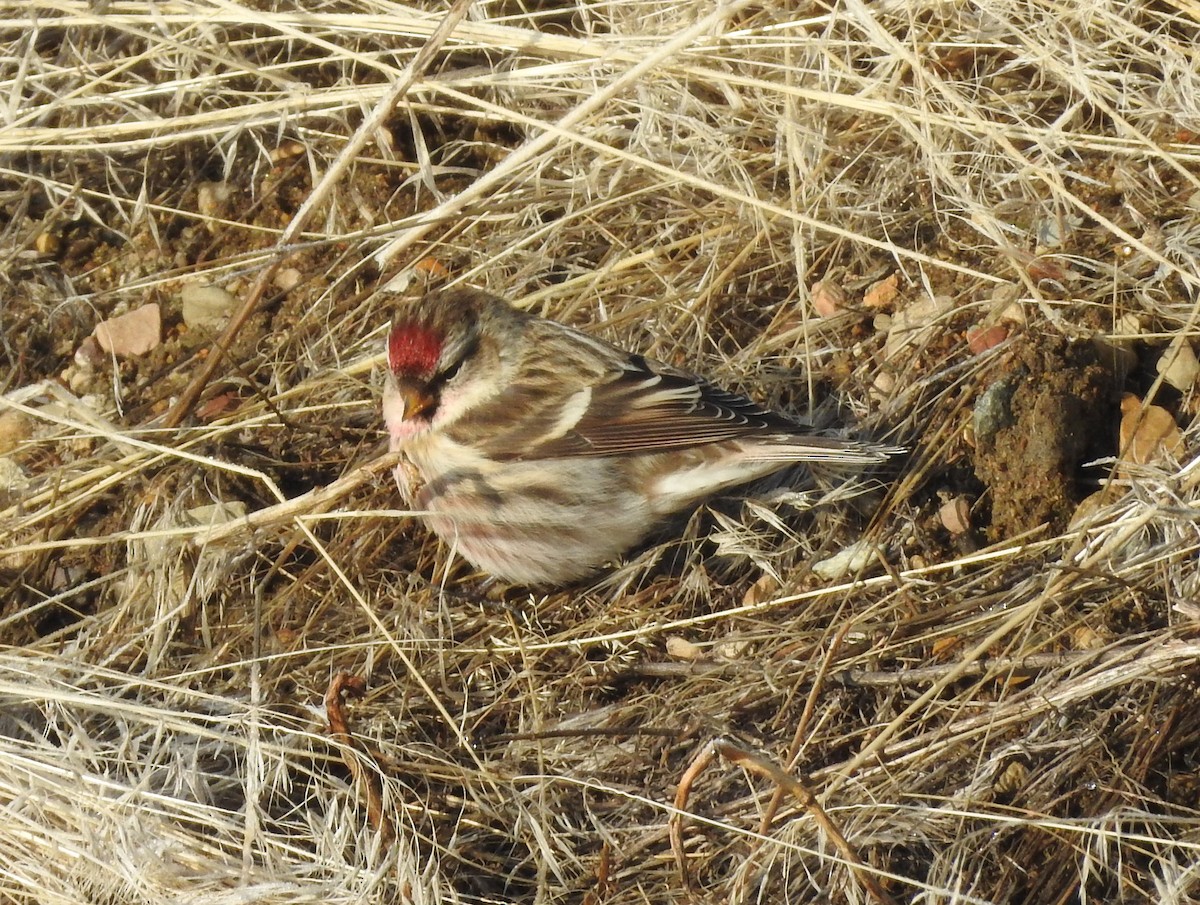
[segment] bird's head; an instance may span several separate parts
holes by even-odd
[[[406,432],[429,425],[435,420],[450,421],[495,391],[510,321],[519,315],[504,302],[473,290],[452,290],[432,293],[394,320],[387,341],[388,382],[385,391],[385,416],[391,428],[404,422]]]

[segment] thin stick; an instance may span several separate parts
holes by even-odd
[[[814,794],[798,780],[765,758],[751,752],[729,739],[718,739],[712,742],[717,752],[732,763],[774,782],[791,793],[804,808],[811,814],[823,831],[827,834],[868,892],[884,905],[895,905],[894,900],[877,882],[871,874],[868,866],[859,857],[817,800]]]
[[[436,54],[465,15],[473,0],[455,0],[449,11],[416,54],[410,64],[393,86],[379,101],[348,142],[289,223],[276,244],[277,252],[287,247],[301,231],[317,208],[323,203],[352,161],[378,132],[395,107],[427,69]],[[233,341],[255,309],[283,259],[282,254],[277,254],[259,275],[240,307],[214,345],[213,352],[164,419],[164,427],[175,428],[189,415]]]
[[[716,738],[705,745],[682,776],[674,800],[675,812],[670,819],[669,829],[671,845],[685,890],[690,894],[694,891],[687,868],[683,842],[683,829],[691,789],[696,779],[719,755],[734,764],[771,781],[794,796],[802,807],[810,813],[820,828],[834,844],[845,861],[870,895],[883,905],[895,905],[894,899],[879,885],[867,864],[863,862],[817,800],[815,795],[798,780],[767,759],[750,751],[728,738]]]
[[[384,808],[382,786],[378,775],[365,769],[359,757],[359,750],[349,726],[343,708],[345,697],[360,698],[366,691],[366,681],[360,677],[344,672],[335,675],[329,684],[324,700],[331,737],[341,746],[341,756],[357,787],[366,800],[368,819],[374,829],[380,834],[384,851],[390,847],[396,836],[394,825]]]
[[[190,541],[194,546],[201,547],[221,542],[232,536],[247,532],[254,532],[272,525],[292,522],[300,516],[324,512],[359,487],[370,482],[380,473],[394,467],[400,460],[400,453],[389,453],[368,462],[329,484],[278,504],[260,509],[239,518],[213,526],[208,530],[195,534]]]

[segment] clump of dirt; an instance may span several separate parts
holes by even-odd
[[[974,461],[976,474],[989,490],[992,517],[987,536],[995,542],[1046,525],[1056,534],[1064,529],[1088,489],[1081,484],[1080,467],[1084,462],[1114,452],[1120,415],[1117,383],[1112,370],[1102,363],[1093,344],[1050,336],[1021,339],[1007,359],[1003,373],[984,391],[976,405],[974,418],[976,446]]]

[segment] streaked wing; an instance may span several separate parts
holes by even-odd
[[[624,369],[593,387],[587,404],[571,428],[557,437],[547,437],[534,453],[539,457],[598,456],[651,452],[689,447],[763,433],[794,433],[801,429],[794,422],[760,407],[747,398],[637,356],[630,356]]]
[[[527,324],[529,345],[534,350],[502,393],[471,409],[446,430],[451,436],[495,460],[615,456],[683,449],[722,441],[760,438],[764,441],[753,454],[756,459],[785,461],[820,460],[866,463],[884,461],[887,451],[869,444],[812,435],[799,423],[763,408],[742,395],[726,391],[695,376],[622,349],[563,325],[539,319]]]

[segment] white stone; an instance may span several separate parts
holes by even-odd
[[[223,330],[238,303],[237,298],[221,287],[202,284],[188,284],[180,293],[183,319],[189,328],[218,333]]]

